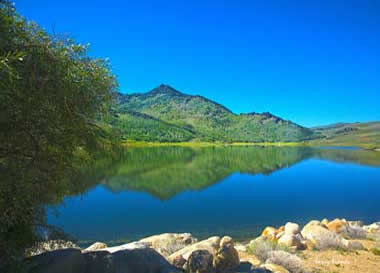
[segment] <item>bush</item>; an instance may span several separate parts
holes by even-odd
[[[365,239],[367,236],[368,232],[361,227],[359,226],[349,226],[351,227],[347,228],[345,235],[346,236],[349,238],[354,239]]]
[[[268,256],[270,252],[277,250],[278,251],[290,252],[291,251],[288,247],[278,244],[277,243],[270,240],[264,239],[260,237],[248,244],[248,251],[249,253],[254,255],[263,262],[267,260],[269,256]]]
[[[268,254],[268,258],[265,263],[270,264],[268,263],[279,265],[287,269],[289,272],[294,273],[301,273],[305,272],[302,259],[297,256],[284,251],[278,250],[274,251],[270,251]]]
[[[374,248],[370,250],[374,255],[380,256],[380,248]]]
[[[331,249],[339,249],[346,250],[346,246],[344,244],[341,236],[333,232],[327,232],[329,233],[325,233],[317,238],[315,238],[317,242],[316,249],[320,250]]]

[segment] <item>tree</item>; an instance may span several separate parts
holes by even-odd
[[[102,59],[93,59],[88,56],[88,46],[79,44],[70,38],[50,35],[35,23],[27,21],[18,15],[13,5],[8,0],[0,0],[0,171],[1,175],[0,194],[0,258],[0,268],[19,255],[24,248],[30,246],[38,237],[37,227],[44,223],[43,204],[56,202],[63,194],[66,185],[72,182],[80,166],[108,142],[107,128],[102,121],[106,115],[117,87],[117,83],[109,68],[108,62]]]

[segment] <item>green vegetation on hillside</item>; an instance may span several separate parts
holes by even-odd
[[[126,95],[127,94],[119,94],[119,103],[114,107],[112,124],[121,130],[123,137],[130,140],[159,141],[179,142],[192,140],[203,141],[244,142],[287,142],[308,140],[317,137],[311,130],[280,118],[268,113],[259,114],[255,113],[236,115],[223,106],[200,96],[193,96],[184,94],[166,85],[162,85],[147,93]]]

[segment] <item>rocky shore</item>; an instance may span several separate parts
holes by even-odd
[[[312,221],[301,228],[297,223],[288,223],[280,227],[266,227],[259,237],[245,243],[234,242],[232,238],[228,236],[220,237],[216,236],[200,241],[188,233],[177,234],[169,233],[148,237],[135,242],[109,248],[105,243],[97,242],[85,249],[81,249],[71,242],[57,241],[51,241],[43,243],[36,249],[29,252],[30,257],[26,259],[26,266],[29,272],[41,273],[45,272],[54,273],[175,273],[183,272],[192,273],[287,273],[372,272],[380,272],[380,222],[365,226],[359,221],[347,221],[343,219],[337,219],[330,221],[325,219],[321,221]]]

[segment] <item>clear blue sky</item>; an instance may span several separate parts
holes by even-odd
[[[162,83],[166,83],[185,93],[203,95],[226,106],[236,113],[268,111],[306,126],[320,125],[342,121],[361,121],[380,120],[380,0],[303,0],[221,1],[175,0],[168,1],[127,0],[89,1],[67,0],[63,1],[41,0],[16,0],[16,7],[22,15],[37,22],[49,31],[54,30],[59,33],[68,33],[81,42],[90,42],[92,56],[109,57],[114,71],[118,78],[121,92],[145,92]]]

